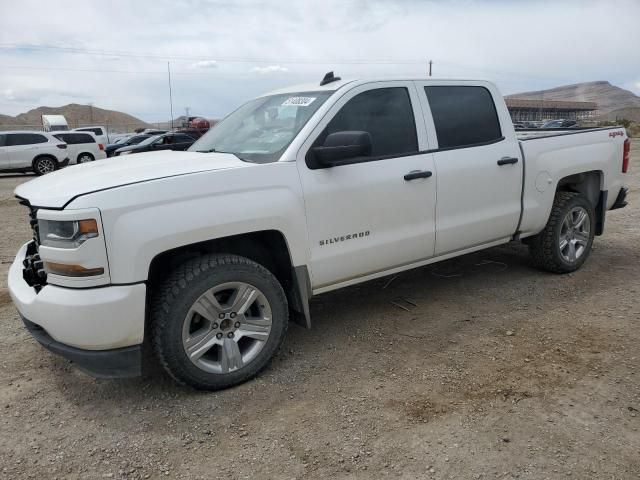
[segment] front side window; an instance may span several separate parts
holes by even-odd
[[[333,92],[319,91],[310,91],[273,95],[257,98],[245,104],[218,123],[191,146],[188,151],[232,153],[246,162],[267,163],[277,161],[311,117]]]
[[[347,102],[329,123],[322,133],[314,143],[314,146],[322,145],[328,134],[345,131],[362,131],[367,132],[371,135],[372,143],[371,157],[397,156],[418,151],[418,145],[415,120],[408,90],[404,87],[392,87],[371,90],[358,94]]]
[[[439,148],[452,148],[469,146],[497,141],[502,138],[499,120],[491,94],[486,88],[473,86],[426,86],[425,90],[435,125]]]

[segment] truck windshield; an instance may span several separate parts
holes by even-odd
[[[273,95],[257,98],[243,105],[225,118],[190,147],[188,151],[232,153],[243,160],[258,163],[267,163],[277,161],[288,146],[314,113],[333,92],[321,91],[311,91]]]

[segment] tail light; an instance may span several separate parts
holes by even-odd
[[[629,165],[630,157],[631,140],[628,138],[624,141],[623,152],[622,173],[627,173]]]
[[[104,145],[102,144],[98,144],[98,146],[99,150],[104,151]]]
[[[67,148],[67,144],[65,143],[61,144],[56,144],[57,148],[61,149],[65,149]]]

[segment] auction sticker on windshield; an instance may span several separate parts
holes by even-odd
[[[290,97],[282,103],[282,106],[303,106],[305,107],[310,105],[317,97]]]

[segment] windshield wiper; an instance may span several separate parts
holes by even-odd
[[[251,163],[256,163],[254,161],[240,156],[236,153],[216,150],[215,148],[210,148],[212,149],[204,150],[196,150],[196,152],[201,153],[219,153],[230,154],[235,156],[239,159],[246,162]]]
[[[210,148],[212,149],[204,150],[196,150],[196,152],[201,153],[231,153],[229,152],[225,152],[219,151],[214,148]]]

